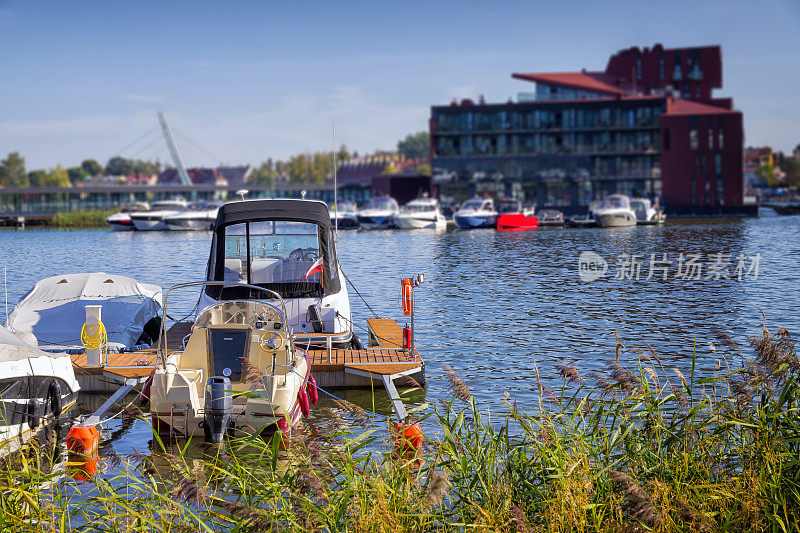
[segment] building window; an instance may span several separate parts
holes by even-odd
[[[720,153],[716,153],[714,156],[714,171],[717,176],[721,176],[722,172],[722,168],[721,155]]]
[[[723,187],[724,181],[722,177],[718,175],[716,178],[716,185],[717,205],[724,205],[724,191]]]
[[[699,144],[698,135],[698,129],[694,128],[690,130],[690,148],[694,150],[698,149]]]
[[[637,80],[641,81],[642,77],[642,61],[641,57],[638,57],[636,61],[636,72]]]
[[[691,204],[693,207],[696,203],[696,182],[694,174],[693,176],[692,174],[690,183],[691,199]]]
[[[695,95],[697,99],[700,99],[701,97],[701,89],[700,85],[697,85],[696,88],[696,95]]]
[[[720,123],[720,128],[718,132],[718,149],[723,149],[723,131]]]
[[[662,55],[659,60],[659,80],[663,82],[665,78],[665,68],[664,59]]]
[[[708,144],[707,148],[709,149],[713,149],[714,139],[713,131],[711,127],[709,127],[708,132]]]

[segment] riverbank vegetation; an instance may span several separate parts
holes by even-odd
[[[504,395],[501,411],[478,403],[457,373],[447,369],[450,397],[441,401],[425,422],[430,437],[417,453],[397,439],[390,425],[376,424],[370,413],[345,401],[329,405],[334,426],[323,434],[299,427],[285,451],[278,438],[233,440],[224,448],[163,447],[156,441],[153,454],[105,458],[121,474],[84,483],[58,478],[42,455],[29,453],[0,471],[0,527],[4,531],[102,530],[107,531],[518,531],[795,531],[800,519],[800,422],[798,382],[800,367],[792,338],[783,328],[773,334],[764,327],[763,335],[751,339],[744,369],[730,370],[726,361],[741,360],[743,349],[722,333],[713,349],[719,358],[718,372],[702,376],[668,367],[654,350],[644,351],[629,369],[620,364],[621,343],[604,371],[584,375],[578,368],[558,367],[564,382],[554,391],[534,375],[530,380],[539,400],[530,412],[520,409],[512,396]]]
[[[119,210],[113,209],[111,210],[85,210],[65,212],[58,213],[46,222],[48,226],[59,228],[83,228],[106,227],[106,218]]]

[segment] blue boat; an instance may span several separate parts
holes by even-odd
[[[454,215],[454,221],[461,229],[469,229],[491,227],[495,226],[497,214],[492,198],[481,198],[477,197],[466,201]]]

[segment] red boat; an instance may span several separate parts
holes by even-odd
[[[498,231],[517,231],[534,229],[539,225],[537,219],[533,214],[533,210],[525,210],[522,205],[518,200],[512,200],[504,199],[500,204],[499,213],[496,220],[496,226]]]

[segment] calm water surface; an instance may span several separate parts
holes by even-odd
[[[745,346],[749,335],[758,334],[762,309],[770,326],[785,326],[792,334],[800,330],[800,217],[764,217],[757,219],[673,220],[663,227],[569,230],[548,229],[519,233],[499,233],[493,230],[455,231],[364,231],[340,233],[338,248],[342,267],[378,315],[400,319],[399,279],[423,272],[430,282],[417,290],[417,343],[427,363],[428,393],[416,396],[411,403],[432,402],[446,396],[445,364],[454,368],[484,405],[495,407],[506,390],[522,408],[536,405],[535,368],[556,387],[560,382],[554,365],[571,364],[583,371],[601,370],[614,358],[615,332],[626,346],[622,356],[632,361],[648,342],[667,365],[689,371],[693,347],[697,350],[699,372],[710,373],[725,363],[708,347],[720,329]],[[204,279],[211,233],[26,230],[0,232],[0,262],[6,266],[9,307],[41,278],[62,273],[101,271],[123,274],[167,288],[173,284]],[[145,422],[111,422],[105,452],[121,454],[146,450],[152,434]],[[577,259],[582,251],[593,251],[610,263],[607,275],[589,284],[579,280]],[[700,254],[701,279],[677,279],[679,254]],[[639,279],[616,279],[622,254],[641,257]],[[714,279],[706,273],[717,254],[727,254],[732,279]],[[647,280],[651,253],[670,261],[667,281],[659,274]],[[371,313],[351,289],[354,320],[364,328]],[[197,293],[183,292],[174,300],[186,315],[196,301]],[[745,272],[759,256],[759,269],[736,279],[738,257],[745,256]],[[372,399],[368,392],[347,392],[347,398],[371,409]],[[377,411],[390,415],[389,403],[382,391],[377,394]],[[324,430],[325,416],[317,412],[308,422]],[[170,299],[171,316],[179,314]]]

